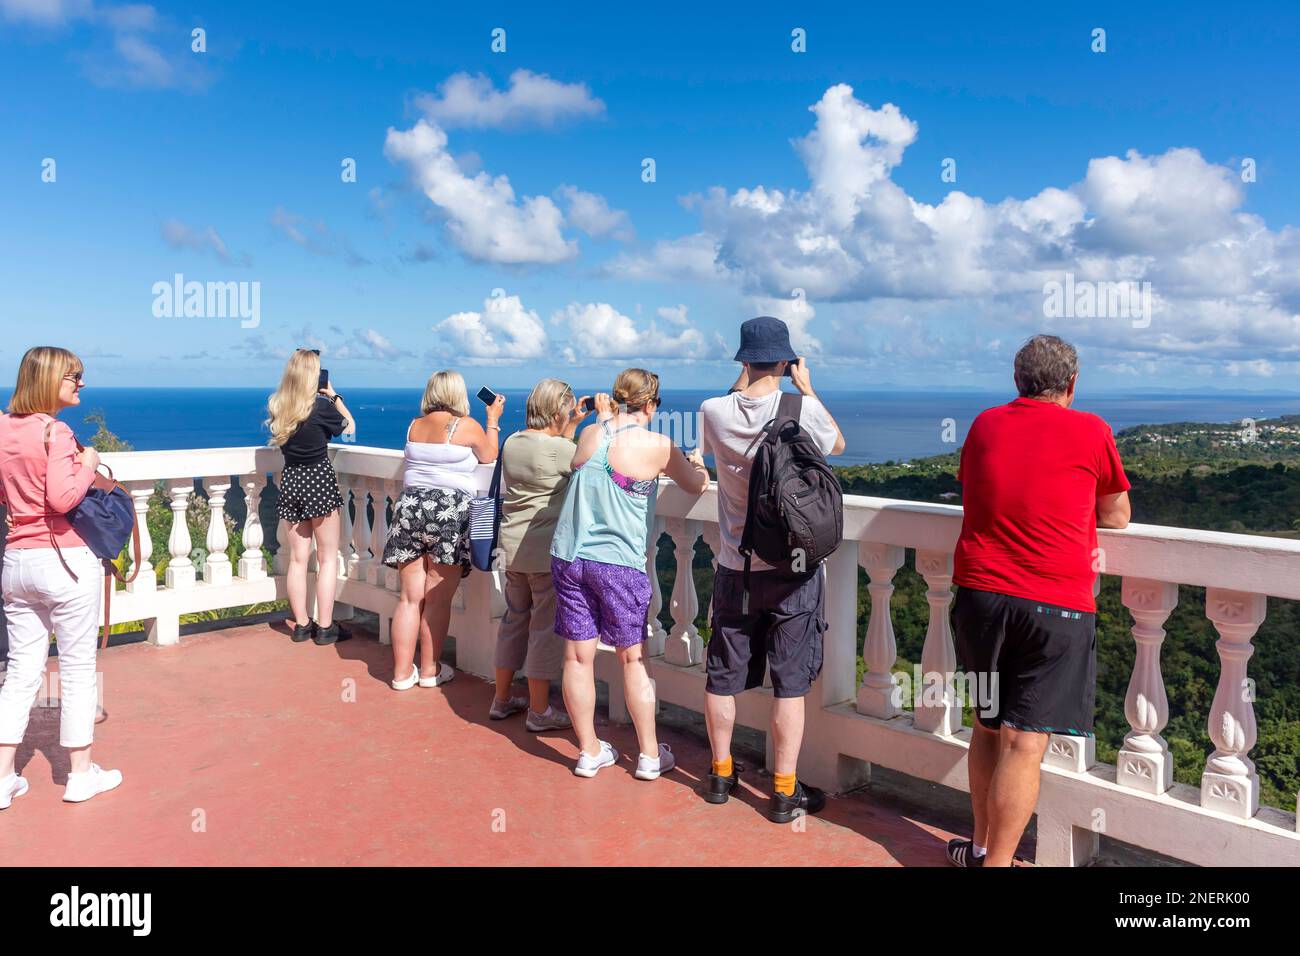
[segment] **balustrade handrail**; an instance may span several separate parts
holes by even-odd
[[[1251,592],[1300,601],[1300,540],[1134,523],[1124,530],[1098,530],[1102,574]],[[845,494],[845,539],[948,552],[954,549],[961,526],[961,506]],[[191,477],[277,472],[282,468],[281,451],[268,445],[227,448],[109,453],[102,456],[119,481],[164,480]],[[400,481],[403,455],[400,450],[336,443],[329,448],[337,472],[371,478]],[[662,481],[656,510],[662,515],[716,523],[716,485],[699,497],[685,494],[669,480]],[[485,489],[492,467],[480,466],[478,478]]]

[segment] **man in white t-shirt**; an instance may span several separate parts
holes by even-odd
[[[825,805],[824,793],[796,781],[796,766],[804,728],[804,698],[821,670],[824,621],[824,576],[820,567],[806,573],[776,569],[752,555],[748,608],[742,606],[744,559],[738,551],[746,520],[751,465],[767,424],[777,415],[783,376],[788,375],[802,397],[798,423],[825,455],[839,455],[846,443],[833,418],[813,392],[807,363],[791,349],[787,324],[773,317],[759,317],[743,323],[737,360],[745,367],[728,395],[706,400],[701,407],[701,448],[715,461],[721,549],[713,588],[711,635],[706,654],[706,714],[713,761],[704,795],[710,803],[724,804],[739,780],[730,749],[735,719],[735,695],[761,685],[765,669],[770,669],[773,688],[772,726],[775,754],[775,785],[767,816],[782,824],[798,815],[815,813]]]

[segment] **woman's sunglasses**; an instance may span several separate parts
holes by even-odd
[[[84,386],[84,373],[80,372],[66,374],[63,378],[65,380],[72,381],[78,389]]]

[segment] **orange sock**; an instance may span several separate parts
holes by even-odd
[[[776,773],[774,776],[774,788],[776,792],[789,796],[793,796],[796,785],[796,774],[784,774]]]
[[[712,772],[716,775],[724,777],[731,777],[734,768],[732,756],[728,756],[724,761],[712,761]]]

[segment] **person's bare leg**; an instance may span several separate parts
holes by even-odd
[[[316,621],[321,628],[329,628],[333,622],[332,618],[338,581],[340,524],[340,512],[336,509],[332,514],[312,520],[313,534],[316,542],[317,558],[316,593]]]
[[[731,743],[735,720],[735,696],[706,693],[705,708],[706,725],[712,753],[712,760],[716,763],[724,760],[731,755]]]
[[[307,626],[312,621],[307,609],[307,569],[310,556],[311,542],[311,521],[288,523],[288,535],[289,561],[286,571],[286,594],[295,623],[300,626]]]
[[[550,681],[545,679],[527,678],[530,709],[536,714],[544,714],[549,707]]]
[[[70,761],[70,773],[84,773],[90,771],[91,761],[91,744],[86,746],[77,748],[71,748],[67,750]]]
[[[597,642],[595,637],[584,641],[566,640],[562,687],[566,709],[571,719],[581,752],[593,757],[599,755],[599,741],[595,731],[594,720],[596,697],[594,678],[594,663]]]
[[[774,773],[786,775],[795,775],[804,729],[804,697],[773,698],[771,726],[774,737],[775,762]]]
[[[973,843],[988,849],[988,799],[990,783],[997,767],[1000,743],[998,731],[989,729],[976,719],[968,753],[968,772],[973,819]]]
[[[648,674],[644,659],[644,643],[640,643],[619,649],[619,656],[623,666],[624,693],[626,706],[635,728],[641,753],[652,758],[658,758],[659,750],[655,724],[656,714],[654,685]]]
[[[452,600],[461,579],[460,565],[445,565],[430,562],[428,569],[421,621],[420,673],[422,677],[434,677],[438,672],[444,644],[448,633]]]
[[[515,669],[497,667],[495,671],[495,700],[504,703],[510,699],[512,687],[516,673]]]
[[[417,558],[401,566],[399,571],[400,583],[399,601],[394,611],[391,627],[391,637],[394,666],[394,679],[404,680],[410,677],[415,654],[416,641],[420,626],[420,607],[425,591],[425,575],[422,558]]]
[[[989,785],[987,806],[988,816],[988,852],[984,866],[989,867],[1012,866],[1015,851],[1036,805],[1040,781],[1040,764],[1050,738],[1050,734],[1016,730],[1005,725],[1000,729],[998,760]]]

